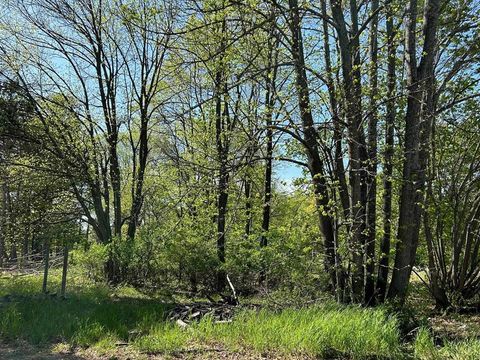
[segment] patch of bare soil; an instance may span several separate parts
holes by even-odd
[[[119,347],[114,351],[109,352],[105,354],[99,354],[91,349],[81,349],[73,351],[66,348],[40,348],[27,344],[13,345],[0,342],[0,359],[3,360],[211,360],[262,360],[267,359],[274,360],[287,359],[283,356],[272,354],[254,354],[243,351],[237,352],[228,351],[219,347],[194,348],[167,355],[161,354],[150,354],[140,353],[128,347]],[[291,360],[308,359],[307,357],[298,356],[288,358]]]
[[[20,343],[14,345],[10,344],[6,344],[0,341],[0,359],[5,360],[79,360],[90,359],[90,358],[81,356],[73,353],[65,352],[54,352],[47,348],[34,347],[28,344]]]
[[[463,315],[457,314],[449,314],[447,315],[440,315],[429,318],[429,320],[432,330],[437,334],[450,339],[462,339],[474,337],[480,337],[480,314]]]

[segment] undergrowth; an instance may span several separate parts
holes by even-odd
[[[473,339],[455,343],[447,342],[441,347],[435,345],[433,337],[425,327],[419,330],[413,343],[405,343],[400,333],[400,323],[397,316],[383,308],[363,308],[355,306],[343,306],[327,301],[301,309],[289,308],[280,311],[268,310],[244,310],[239,312],[231,323],[217,323],[211,318],[207,317],[185,329],[165,320],[172,304],[165,300],[148,298],[129,288],[121,288],[113,291],[102,285],[82,284],[71,281],[69,296],[63,300],[49,294],[39,294],[42,280],[34,275],[0,280],[0,337],[7,342],[26,341],[37,346],[63,343],[72,348],[93,348],[98,351],[114,351],[116,343],[121,342],[138,352],[173,354],[201,348],[218,347],[232,352],[241,351],[254,354],[275,354],[280,358],[292,355],[303,357],[351,359],[405,359],[414,358],[422,360],[444,359],[449,360],[480,359],[480,342]],[[49,289],[58,289],[59,277],[53,274]]]

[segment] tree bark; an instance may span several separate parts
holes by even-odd
[[[148,119],[146,113],[146,109],[142,109],[140,131],[139,154],[138,172],[134,174],[135,178],[135,187],[132,194],[132,204],[130,212],[130,217],[127,232],[127,236],[130,240],[134,239],[137,228],[140,218],[140,214],[143,203],[143,194],[144,180],[149,149],[148,148]]]
[[[3,264],[5,252],[5,247],[7,232],[7,193],[8,189],[5,177],[2,180],[2,205],[0,219],[0,268],[3,267]]]
[[[446,309],[450,304],[445,289],[441,285],[438,268],[435,259],[435,253],[433,237],[430,225],[430,221],[428,211],[425,211],[423,218],[425,237],[427,245],[428,255],[428,262],[430,281],[430,290],[433,297],[435,301],[437,309]]]
[[[229,115],[227,102],[226,98],[228,94],[224,94],[225,99],[222,112],[222,92],[226,86],[225,74],[223,69],[219,69],[216,74],[215,83],[215,117],[216,139],[217,155],[219,163],[218,193],[217,204],[217,257],[222,267],[225,262],[225,243],[226,237],[225,233],[226,227],[226,216],[228,201],[228,192],[229,174],[227,166],[228,147],[227,144],[228,140],[225,133],[225,123],[226,119]],[[217,291],[222,292],[227,284],[226,273],[224,269],[220,269],[217,274]],[[225,32],[225,20],[222,27]]]
[[[68,264],[68,254],[69,250],[68,248],[68,244],[65,242],[63,250],[63,266],[62,271],[61,290],[61,298],[65,299],[66,289],[67,276]]]
[[[425,117],[421,107],[427,93],[434,90],[427,88],[426,83],[429,77],[433,77],[437,27],[440,8],[440,0],[427,0],[425,4],[423,33],[424,43],[420,65],[416,67],[416,32],[417,0],[410,0],[409,3],[406,36],[406,50],[408,93],[407,111],[405,118],[405,139],[404,158],[400,206],[395,263],[388,295],[389,299],[397,299],[400,303],[404,302],[407,293],[409,281],[417,250],[424,197],[429,134],[431,127],[427,122],[429,117]]]
[[[252,227],[253,218],[252,217],[252,183],[251,179],[249,175],[247,175],[244,181],[244,186],[245,186],[244,190],[245,198],[245,218],[246,216],[245,228],[244,232],[246,237],[249,237],[251,233]]]
[[[331,0],[332,13],[336,26],[343,78],[343,85],[345,97],[350,167],[349,175],[350,193],[350,216],[351,230],[350,251],[353,270],[350,275],[352,287],[351,294],[354,302],[364,302],[365,273],[364,264],[365,247],[367,241],[366,232],[366,221],[367,191],[366,182],[367,150],[363,124],[361,75],[360,52],[358,28],[358,7],[355,0],[350,0],[351,32],[347,28],[341,0]]]
[[[385,126],[385,146],[383,170],[383,204],[382,208],[383,216],[383,236],[380,245],[380,250],[376,289],[377,302],[383,303],[387,289],[389,269],[389,259],[391,236],[392,212],[392,186],[393,166],[394,142],[394,131],[396,112],[395,108],[396,66],[396,50],[394,24],[392,8],[391,3],[389,3],[386,8],[387,58],[387,96]]]
[[[311,108],[308,81],[306,74],[301,25],[298,4],[298,0],[289,0],[290,20],[290,28],[292,36],[292,46],[291,51],[293,58],[295,70],[298,101],[303,133],[303,142],[308,161],[308,165],[314,187],[315,199],[319,217],[319,226],[324,241],[325,257],[325,269],[329,274],[333,287],[337,286],[337,280],[335,262],[335,241],[332,214],[331,216],[330,200],[324,170],[324,165],[319,152],[319,146],[318,142],[319,136],[314,124]]]
[[[272,195],[272,180],[273,146],[273,131],[272,127],[273,113],[273,108],[275,103],[276,91],[276,82],[278,66],[278,40],[274,38],[274,26],[273,23],[269,39],[268,64],[268,71],[265,79],[266,83],[265,104],[266,110],[265,115],[266,137],[266,154],[264,180],[264,196],[262,212],[262,233],[260,239],[260,247],[265,248],[268,244],[268,240],[267,236],[270,226],[271,205]],[[266,276],[266,270],[265,265],[263,263],[259,279],[260,284],[264,283]]]
[[[375,258],[376,236],[376,211],[377,189],[376,183],[377,169],[377,125],[378,117],[376,97],[378,93],[378,15],[379,0],[373,0],[371,4],[371,12],[373,16],[371,21],[370,36],[370,101],[370,105],[368,121],[368,143],[367,186],[367,223],[366,256],[365,260],[366,264],[365,296],[364,301],[365,304],[374,305],[375,301]]]
[[[351,231],[348,222],[350,215],[350,206],[349,193],[344,162],[343,148],[342,144],[343,140],[343,129],[344,125],[341,122],[337,97],[336,88],[333,77],[333,70],[331,62],[331,55],[327,17],[326,0],[321,0],[322,23],[323,35],[324,56],[326,75],[325,75],[329,98],[330,109],[332,116],[333,127],[334,155],[334,175],[338,183],[338,190],[344,218],[347,225],[347,232]],[[344,302],[345,278],[345,272],[341,264],[341,259],[338,250],[339,246],[338,235],[338,228],[336,225],[335,230],[335,241],[334,239],[337,284],[336,293],[337,302]]]
[[[266,234],[269,230],[270,222],[271,207],[272,189],[272,168],[273,146],[273,132],[271,126],[271,110],[269,110],[266,117],[266,121],[267,131],[266,136],[267,140],[266,159],[265,167],[264,184],[264,196],[262,214],[262,233],[260,243],[260,247],[267,247],[268,241]]]

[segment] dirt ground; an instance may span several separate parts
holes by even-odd
[[[115,351],[100,355],[91,350],[80,350],[72,351],[68,349],[60,347],[44,348],[39,348],[26,344],[16,345],[14,346],[0,341],[0,359],[3,360],[181,360],[205,360],[209,359],[218,360],[256,360],[269,359],[276,360],[285,359],[285,357],[280,357],[273,354],[255,355],[244,353],[234,353],[217,348],[194,349],[186,351],[173,355],[166,356],[157,354],[142,354],[131,350],[127,348],[120,347]],[[301,357],[290,358],[292,360],[305,359]]]
[[[6,344],[0,341],[0,359],[5,360],[24,360],[22,359],[29,360],[73,360],[94,359],[87,357],[70,353],[64,353],[60,352],[56,353],[48,349],[32,347],[32,346],[25,344],[14,345]]]

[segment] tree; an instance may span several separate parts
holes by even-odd
[[[432,86],[434,81],[434,61],[437,43],[437,29],[440,12],[440,0],[430,0],[425,3],[423,35],[423,47],[421,59],[417,66],[417,42],[416,38],[417,10],[417,1],[411,0],[407,9],[408,13],[405,38],[408,91],[407,96],[407,107],[405,119],[404,157],[398,226],[397,243],[395,257],[395,262],[388,294],[389,299],[398,298],[402,303],[405,298],[418,244],[425,185],[425,176],[428,153],[428,141],[431,127],[429,122],[430,118],[424,105],[429,95],[434,91]]]
[[[128,221],[127,237],[133,240],[140,217],[143,200],[144,181],[149,149],[148,141],[154,116],[163,104],[160,94],[166,87],[162,82],[162,72],[172,31],[172,18],[174,14],[171,9],[159,9],[153,2],[140,0],[132,4],[58,0],[39,0],[27,5],[22,2],[14,2],[10,10],[34,30],[27,32],[18,32],[13,25],[8,28],[11,33],[21,39],[20,46],[25,59],[21,66],[8,54],[14,44],[5,40],[2,46],[8,76],[18,78],[30,101],[34,103],[37,116],[41,123],[42,138],[47,139],[50,152],[65,163],[65,171],[87,219],[101,243],[112,244],[112,253],[106,265],[108,280],[115,283],[121,280],[120,265],[115,259],[113,241],[122,237],[122,225]],[[128,170],[132,174],[130,208],[127,216],[122,215],[122,183],[127,181]],[[130,149],[128,164],[123,170],[119,153],[126,149],[121,138],[128,133]],[[44,59],[39,59],[31,54],[36,51],[47,55]],[[39,74],[41,79],[38,83],[35,74]],[[83,178],[80,185],[78,181],[80,174]]]
[[[385,298],[388,283],[389,265],[392,224],[393,163],[394,147],[394,131],[396,115],[395,103],[396,73],[396,34],[394,20],[394,14],[392,10],[392,2],[386,5],[386,22],[387,52],[387,99],[385,119],[385,147],[383,159],[383,204],[382,208],[383,222],[383,234],[379,250],[379,260],[376,287],[376,293],[377,301],[381,303]]]

